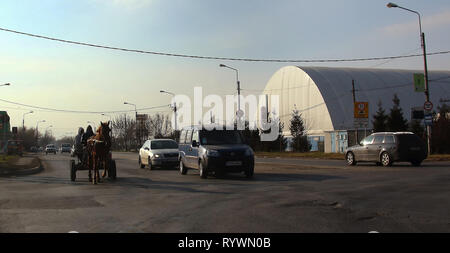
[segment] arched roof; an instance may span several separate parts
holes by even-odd
[[[372,128],[372,118],[378,108],[377,104],[380,100],[387,114],[393,104],[392,100],[395,93],[399,98],[405,119],[410,120],[411,107],[423,107],[425,100],[424,93],[415,92],[413,88],[413,73],[424,73],[419,70],[380,69],[358,68],[307,67],[288,66],[280,69],[271,78],[264,89],[264,94],[280,94],[280,111],[281,119],[285,126],[284,133],[289,132],[289,122],[294,105],[301,112],[310,133],[325,131],[353,129],[353,112],[352,79],[355,83],[355,96],[357,102],[369,102],[369,128]],[[450,71],[429,71],[429,80],[430,99],[436,109],[442,99],[450,99]]]

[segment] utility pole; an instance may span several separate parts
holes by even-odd
[[[429,86],[427,63],[426,52],[425,38],[425,34],[422,31],[421,20],[421,16],[419,12],[400,6],[394,3],[388,3],[387,6],[389,8],[399,8],[405,10],[409,12],[415,13],[418,17],[421,42],[421,46],[423,50],[424,68],[425,90],[426,103],[430,103]],[[426,126],[427,134],[427,139],[428,155],[432,154],[431,153],[431,126],[427,124]]]
[[[355,87],[355,83],[353,78],[352,81],[352,90],[353,102],[353,106],[354,108],[356,102]],[[358,145],[359,141],[358,140],[358,127],[355,125],[354,124],[355,128],[355,133],[356,143],[354,144]]]

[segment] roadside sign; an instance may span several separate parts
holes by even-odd
[[[354,121],[354,127],[359,128],[368,128],[369,124],[369,122],[368,118],[355,118]]]
[[[411,108],[411,119],[415,120],[419,120],[424,119],[424,111],[423,107],[415,107]]]
[[[424,110],[427,111],[431,111],[433,109],[433,105],[431,101],[426,101],[424,104]]]
[[[364,118],[368,119],[369,109],[368,102],[355,102],[354,105],[354,117],[355,119],[360,118]]]
[[[425,92],[425,83],[424,74],[416,73],[414,75],[413,73],[414,85],[414,91],[417,92]]]

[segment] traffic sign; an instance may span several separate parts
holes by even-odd
[[[368,102],[354,102],[354,118],[368,118],[368,114],[369,110]]]
[[[413,73],[414,84],[414,88],[415,92],[425,92],[425,87],[424,74],[416,73],[414,75]]]
[[[424,104],[424,110],[429,111],[431,111],[433,109],[433,105],[431,101],[426,101]]]

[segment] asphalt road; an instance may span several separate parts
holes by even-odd
[[[136,154],[116,153],[112,155],[117,164],[117,181],[107,179],[95,186],[87,181],[87,171],[78,171],[76,183],[69,180],[69,155],[42,155],[45,170],[38,174],[18,177],[0,178],[0,232],[164,232],[357,232],[366,233],[370,231],[387,232],[450,232],[450,162],[424,163],[422,167],[413,167],[408,164],[396,164],[389,168],[377,167],[370,164],[353,167],[344,166],[344,161],[306,160],[294,159],[257,159],[254,179],[248,180],[242,175],[233,174],[223,178],[200,179],[198,171],[190,170],[187,175],[181,175],[176,169],[139,170]]]

